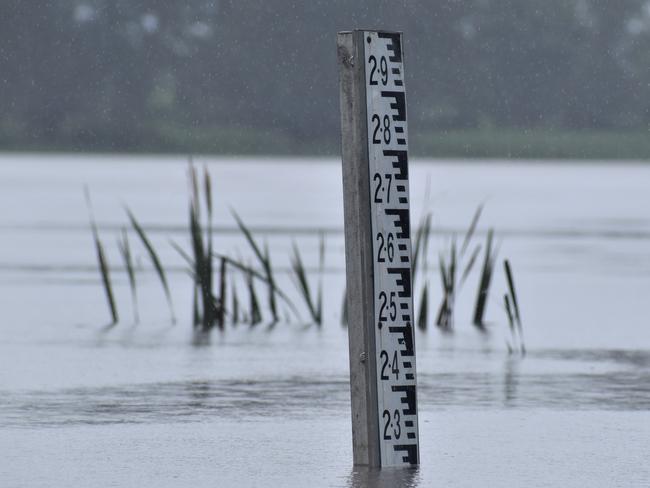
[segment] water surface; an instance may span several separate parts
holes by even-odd
[[[325,322],[321,330],[301,323],[236,327],[197,342],[190,328],[191,288],[183,263],[168,241],[188,246],[186,164],[181,158],[9,155],[0,157],[0,310],[0,476],[5,486],[436,486],[640,486],[650,478],[646,460],[650,435],[650,338],[646,306],[650,290],[649,167],[638,164],[418,161],[411,164],[413,222],[426,208],[434,212],[433,264],[454,233],[462,235],[479,203],[486,204],[476,241],[481,243],[489,226],[495,228],[502,256],[512,260],[521,306],[528,355],[508,355],[506,342],[511,340],[500,298],[507,286],[498,268],[487,312],[490,334],[480,334],[469,325],[478,277],[473,275],[459,295],[454,335],[443,335],[434,330],[417,334],[418,371],[422,465],[418,470],[378,472],[352,468],[346,331],[339,324],[344,275],[340,168],[334,160],[205,160],[213,174],[217,206],[215,243],[221,252],[252,259],[227,208],[233,207],[270,246],[281,284],[290,289],[287,271],[292,240],[297,240],[308,267],[316,268],[319,234],[326,234]],[[133,324],[128,285],[114,241],[126,221],[122,205],[128,204],[148,230],[168,270],[179,323],[172,326],[162,292],[142,248],[134,246],[139,266],[140,325]],[[108,314],[96,266],[82,185],[90,186],[94,209],[111,264],[122,322],[107,330]],[[439,277],[433,265],[429,275],[434,309],[440,301]]]

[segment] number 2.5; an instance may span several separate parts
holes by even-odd
[[[379,294],[380,307],[378,320],[379,324],[378,325],[380,329],[382,325],[382,322],[386,322],[390,318],[391,322],[395,320],[397,316],[397,305],[395,300],[396,296],[396,292],[391,291],[389,296],[386,292],[382,291]],[[388,312],[388,316],[384,315],[385,310]]]

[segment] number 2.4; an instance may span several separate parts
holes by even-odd
[[[394,352],[392,360],[389,365],[389,354],[383,349],[380,354],[380,360],[383,360],[380,378],[382,380],[390,380],[388,374],[393,374],[396,380],[399,380],[399,370],[398,355],[397,351]],[[386,374],[386,368],[390,366],[390,372]]]

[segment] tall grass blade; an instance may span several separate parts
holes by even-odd
[[[195,279],[195,270],[194,272],[195,265],[194,260],[176,243],[172,240],[168,240],[172,246],[180,255],[184,259],[188,265],[187,271],[189,275],[193,279]]]
[[[485,251],[485,255],[477,295],[473,321],[474,325],[483,331],[485,329],[484,316],[486,308],[488,295],[492,277],[495,257],[492,252],[493,231],[491,228],[488,232]]]
[[[190,237],[192,245],[194,269],[195,288],[200,295],[201,300],[196,299],[196,311],[195,316],[205,332],[209,330],[213,323],[213,314],[211,287],[211,276],[209,272],[203,244],[203,232],[198,217],[198,201],[194,197],[190,203]]]
[[[221,329],[225,327],[225,293],[226,267],[225,262],[221,261],[222,269],[220,279],[223,297],[219,298],[215,297],[213,285],[214,280],[213,249],[213,228],[212,224],[213,208],[212,188],[211,177],[205,165],[203,169],[203,188],[207,213],[205,230],[207,234],[205,238],[203,228],[200,221],[201,205],[201,197],[196,169],[190,156],[188,172],[190,189],[189,224],[190,237],[194,259],[187,259],[193,268],[194,286],[193,314],[195,325],[200,324],[204,332],[211,330],[215,325]]]
[[[131,292],[134,317],[134,321],[137,325],[140,322],[139,315],[135,271],[126,229],[122,229],[122,239],[118,239],[118,247],[123,258],[128,277]]]
[[[436,325],[442,330],[447,332],[451,331],[450,315],[449,296],[448,294],[445,294],[437,315],[436,321]]]
[[[515,319],[519,328],[521,328],[521,321],[519,307],[516,294],[511,268],[509,261],[506,258],[504,261],[504,268],[508,284],[510,295],[512,299],[512,303],[514,314]]]
[[[96,253],[97,258],[103,285],[111,315],[112,321],[110,325],[115,325],[119,320],[118,312],[112,289],[108,262],[100,239],[97,226],[95,220],[89,192],[87,185],[84,188],[85,197],[90,219],[91,229],[93,235]]]
[[[199,189],[198,180],[195,167],[194,168],[193,159],[190,155],[189,160],[189,172],[190,186],[191,202],[195,209],[198,219],[199,217],[200,210],[199,199]]]
[[[192,315],[193,327],[197,329],[201,322],[201,316],[199,306],[199,298],[198,300],[200,290],[198,286],[197,286],[195,281],[193,288],[193,296]],[[195,279],[194,274],[193,275],[193,279]]]
[[[417,325],[420,330],[426,330],[428,323],[428,282],[425,282],[425,285],[423,286],[420,301],[420,305],[417,322]]]
[[[513,315],[509,297],[508,294],[504,294],[504,303],[508,319],[509,327],[510,331],[514,338],[515,331],[515,328]]]
[[[207,214],[207,250],[204,265],[205,278],[208,297],[214,297],[213,288],[213,263],[212,259],[213,245],[212,218],[212,190],[211,179],[207,167],[204,166],[204,186]],[[224,296],[220,295],[220,305],[216,317],[219,328],[223,330],[225,325],[224,321],[225,307],[225,289],[221,289]],[[222,260],[221,264],[222,274],[220,277],[221,286],[225,286],[225,261]]]
[[[247,283],[249,294],[250,301],[249,314],[250,325],[253,326],[261,322],[262,318],[259,305],[259,301],[256,293],[254,283],[253,276],[250,272],[247,276]]]
[[[449,277],[450,293],[452,296],[455,292],[456,275],[457,263],[457,247],[455,237],[452,241],[450,256],[450,261],[449,274],[448,272]]]
[[[153,246],[149,240],[144,230],[138,222],[133,214],[127,206],[125,209],[133,227],[143,244],[148,253],[151,260],[162,285],[166,296],[170,311],[172,323],[176,323],[176,319],[175,315],[170,291],[166,275],[160,260]]]
[[[226,294],[227,284],[227,262],[225,259],[221,259],[220,270],[220,286],[219,303],[217,319],[217,324],[220,330],[224,330],[225,326],[225,306],[227,298]]]
[[[232,323],[233,325],[237,325],[239,321],[239,301],[235,285],[233,281],[231,289],[232,303],[231,307]]]
[[[96,246],[97,256],[101,272],[103,283],[110,309],[112,318],[112,325],[116,324],[119,320],[116,303],[114,299],[109,272],[109,266],[101,242],[96,239]]]
[[[298,248],[295,242],[293,244],[293,255],[291,261],[291,268],[295,279],[296,285],[307,307],[313,322],[319,324],[319,320],[317,307],[313,301],[309,284],[304,265]]]
[[[454,309],[457,261],[457,247],[455,238],[454,236],[450,248],[450,253],[449,264],[447,267],[443,255],[439,254],[439,263],[444,295],[436,320],[436,325],[444,331],[450,332],[453,327],[453,317]]]
[[[273,275],[268,246],[266,246],[264,251],[259,247],[252,234],[235,211],[231,209],[231,212],[239,228],[242,232],[260,263],[265,273],[268,287],[269,306],[274,322],[278,321],[276,297],[275,297],[277,289]]]
[[[469,260],[466,265],[460,279],[458,287],[460,289],[468,277],[480,253],[481,249],[481,245],[477,245],[471,255]]]
[[[317,295],[317,302],[316,306],[317,316],[317,322],[320,326],[322,324],[323,308],[323,283],[325,266],[326,246],[325,235],[322,231],[320,235],[319,256],[319,281]]]
[[[170,239],[169,241],[170,245],[174,248],[190,267],[190,275],[194,278],[194,265],[195,265],[194,261],[184,249],[174,241]]]
[[[439,270],[442,282],[443,298],[436,319],[436,325],[444,331],[450,331],[451,327],[450,314],[450,297],[452,289],[452,285],[450,279],[450,275],[443,255],[440,252],[439,257]]]
[[[207,211],[210,218],[211,221],[212,211],[212,187],[211,178],[206,165],[204,167],[204,188],[206,204]]]
[[[461,254],[460,252],[461,257],[464,256],[470,242],[475,231],[483,209],[483,203],[477,207],[474,215],[470,225],[465,235],[461,249]]]
[[[518,328],[520,343],[521,353],[525,356],[526,352],[523,335],[523,329],[521,320],[519,307],[517,299],[511,267],[509,262],[506,258],[504,261],[504,267],[509,289],[510,295],[512,302],[512,306],[514,318]]]
[[[204,265],[205,260],[202,233],[202,229],[199,221],[196,207],[192,203],[190,206],[190,235],[192,246],[192,250],[194,254],[194,261],[198,268]]]
[[[508,318],[509,323],[509,327],[514,346],[517,342],[517,332],[515,326],[515,321],[513,311],[512,312],[511,300],[508,294],[505,294],[504,297],[505,306]],[[519,338],[520,350],[523,356],[526,354],[526,350],[524,342],[523,335],[521,329],[519,329]],[[513,354],[513,347],[511,347],[509,342],[507,342],[509,354]]]
[[[200,205],[198,185],[198,179],[191,154],[188,159],[188,171],[190,191],[190,213],[189,217],[190,229],[190,236],[194,258],[192,261],[194,269],[193,274],[195,282],[195,310],[194,314],[196,327],[202,324],[204,314],[200,311],[206,307],[204,288],[201,283],[201,271],[204,265],[202,234],[199,218],[200,216]],[[200,302],[204,304],[200,308]],[[199,295],[201,299],[199,302]]]
[[[447,273],[447,269],[444,257],[441,252],[439,255],[439,270],[441,277],[443,291],[447,294],[449,290],[450,286],[449,285],[449,281]]]
[[[201,271],[204,265],[203,248],[199,222],[200,209],[198,192],[198,181],[191,154],[188,159],[188,171],[190,190],[190,236],[194,255],[193,266],[193,277],[194,281],[193,294],[193,323],[195,328],[199,328],[205,319],[205,308],[210,308],[206,301],[206,295],[203,287],[201,283]],[[199,306],[202,302],[203,307]]]
[[[269,308],[272,315],[273,323],[276,323],[278,321],[278,317],[276,295],[276,283],[274,278],[268,245],[265,241],[264,256],[264,267],[268,281],[268,294]]]
[[[264,268],[265,265],[265,257],[261,249],[258,245],[253,236],[251,232],[244,223],[235,211],[231,209],[231,212],[239,228],[244,235],[251,248],[253,249],[254,253],[259,261]]]

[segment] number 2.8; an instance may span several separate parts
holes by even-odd
[[[379,144],[383,141],[386,145],[390,144],[391,140],[391,126],[390,118],[387,114],[383,116],[383,128],[382,125],[382,120],[379,115],[375,114],[372,117],[372,122],[374,127],[372,141],[373,144]]]

